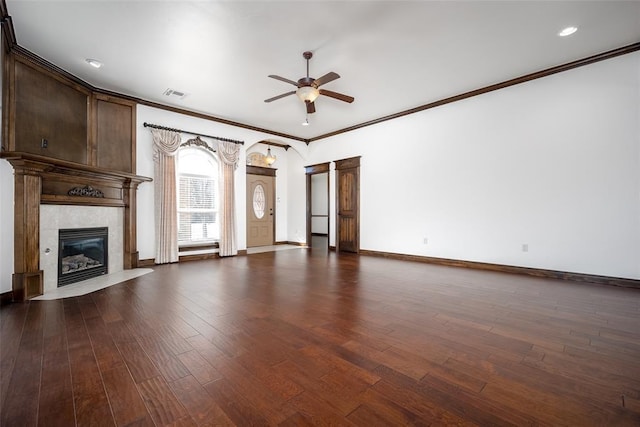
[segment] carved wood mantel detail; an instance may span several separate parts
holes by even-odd
[[[0,157],[6,159],[14,168],[15,195],[14,214],[14,256],[13,297],[14,301],[22,301],[43,294],[43,273],[39,266],[40,226],[40,204],[51,204],[124,207],[124,269],[136,268],[138,264],[138,257],[136,233],[136,191],[139,184],[151,181],[151,178],[123,172],[114,171],[38,155],[20,152],[1,152]]]
[[[74,187],[66,193],[70,196],[76,196],[95,197],[100,198],[104,197],[104,193],[99,189],[95,189],[88,185],[81,187]]]

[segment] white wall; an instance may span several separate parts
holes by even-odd
[[[288,232],[288,241],[301,243],[306,242],[306,183],[305,166],[313,164],[306,159],[300,156],[296,151],[289,149],[287,153],[288,169],[288,202],[287,206],[288,218],[288,222],[287,226]]]
[[[361,248],[372,250],[640,279],[640,53],[635,53],[566,72],[311,143],[309,151],[309,165],[361,155]],[[295,220],[291,209],[289,221]]]
[[[13,244],[14,228],[14,179],[12,166],[5,160],[1,158],[0,163],[0,261],[0,293],[8,292],[12,290],[12,280],[14,257],[14,248]]]
[[[238,250],[246,249],[246,157],[247,149],[252,150],[251,146],[259,141],[271,138],[271,135],[155,108],[138,105],[137,110],[137,175],[153,177],[154,171],[151,129],[142,126],[145,122],[232,139],[240,140],[245,142],[241,149],[241,157],[239,166],[235,174],[235,192],[236,198]],[[292,145],[295,149],[286,150],[272,147],[272,152],[278,157],[273,167],[278,169],[276,181],[277,204],[276,227],[276,240],[288,240],[288,193],[289,180],[288,175],[288,159],[295,158],[302,159],[296,150],[306,150],[305,143],[283,139],[279,143]],[[139,259],[155,259],[154,214],[153,207],[154,201],[153,183],[143,183],[138,190],[137,228]],[[193,136],[184,133],[183,140],[185,141]],[[210,138],[202,137],[204,141],[213,142]]]

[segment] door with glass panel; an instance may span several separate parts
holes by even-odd
[[[274,244],[274,197],[275,177],[271,176],[255,175],[247,174],[247,247],[266,246]]]

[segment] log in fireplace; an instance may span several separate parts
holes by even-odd
[[[108,227],[99,227],[97,228],[87,228],[63,229],[59,230],[58,273],[58,287],[63,286],[105,274],[108,272]]]

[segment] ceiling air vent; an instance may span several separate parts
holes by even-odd
[[[179,99],[182,99],[187,95],[183,92],[168,88],[165,91],[163,94],[168,97],[171,97]]]

